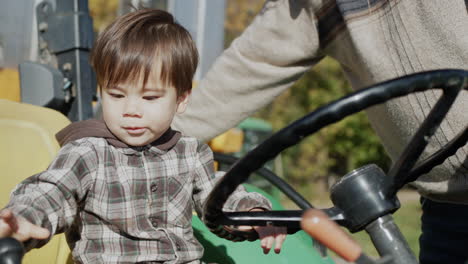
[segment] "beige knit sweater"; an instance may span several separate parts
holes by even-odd
[[[353,87],[359,89],[386,80],[421,71],[447,68],[468,69],[468,17],[466,0],[356,0],[352,1],[336,0],[272,0],[266,2],[264,8],[245,31],[218,59],[212,68],[194,91],[187,112],[174,120],[174,127],[186,134],[206,140],[234,126],[260,108],[266,105],[289,87],[324,56],[331,56],[339,62]],[[424,93],[414,94],[368,110],[369,119],[391,157],[396,159],[439,95],[440,90],[431,90]],[[442,165],[435,168],[415,183],[422,195],[437,200],[468,204],[468,146],[466,145]],[[460,95],[424,154],[430,155],[468,125],[468,93],[465,89]]]

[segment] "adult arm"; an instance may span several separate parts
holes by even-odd
[[[196,137],[202,140],[207,140],[236,125],[241,121],[269,103],[277,96],[295,82],[306,71],[322,58],[319,49],[319,40],[315,18],[310,1],[300,1],[279,0],[275,1],[267,1],[263,9],[240,37],[236,39],[228,49],[219,57],[205,77],[193,91],[186,113],[175,117],[173,126],[187,135]]]

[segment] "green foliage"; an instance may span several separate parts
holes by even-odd
[[[90,14],[93,20],[93,27],[95,32],[98,33],[100,32],[116,18],[119,1],[117,0],[89,0],[88,2],[89,6]]]
[[[358,113],[324,129],[302,141],[299,145],[286,150],[283,157],[286,177],[295,187],[305,186],[313,180],[324,179],[330,176],[341,176],[353,169],[366,164],[375,163],[385,170],[389,166],[389,161],[377,137],[370,126],[365,113]],[[257,117],[263,118],[270,122],[275,130],[281,129],[297,119],[351,92],[350,86],[344,77],[338,63],[327,57],[312,70],[305,73],[303,77],[270,105],[256,114]]]
[[[224,45],[227,48],[235,38],[239,36],[252,21],[260,10],[264,2],[263,0],[226,0],[226,6],[225,15],[226,17],[224,27],[225,28]]]

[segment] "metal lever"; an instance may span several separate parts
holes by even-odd
[[[302,229],[315,239],[319,241],[342,258],[349,262],[353,262],[357,264],[373,264],[377,263],[363,253],[361,247],[334,222],[330,220],[326,214],[320,210],[314,209],[308,209],[303,215],[301,222]]]

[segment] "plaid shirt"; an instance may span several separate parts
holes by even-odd
[[[65,232],[75,261],[81,263],[135,263],[139,262],[162,263],[198,263],[203,254],[203,249],[200,243],[195,239],[191,223],[193,208],[201,217],[204,203],[215,182],[212,153],[208,146],[193,138],[181,137],[172,148],[165,150],[150,145],[137,148],[118,148],[111,145],[103,138],[87,137],[72,141],[64,146],[46,171],[29,178],[17,186],[13,193],[8,207],[33,223],[47,228],[54,234]],[[226,203],[224,210],[247,210],[254,207],[271,208],[267,199],[256,193],[248,193],[243,190],[237,190]],[[26,243],[27,248],[38,247],[48,242],[31,240]]]

